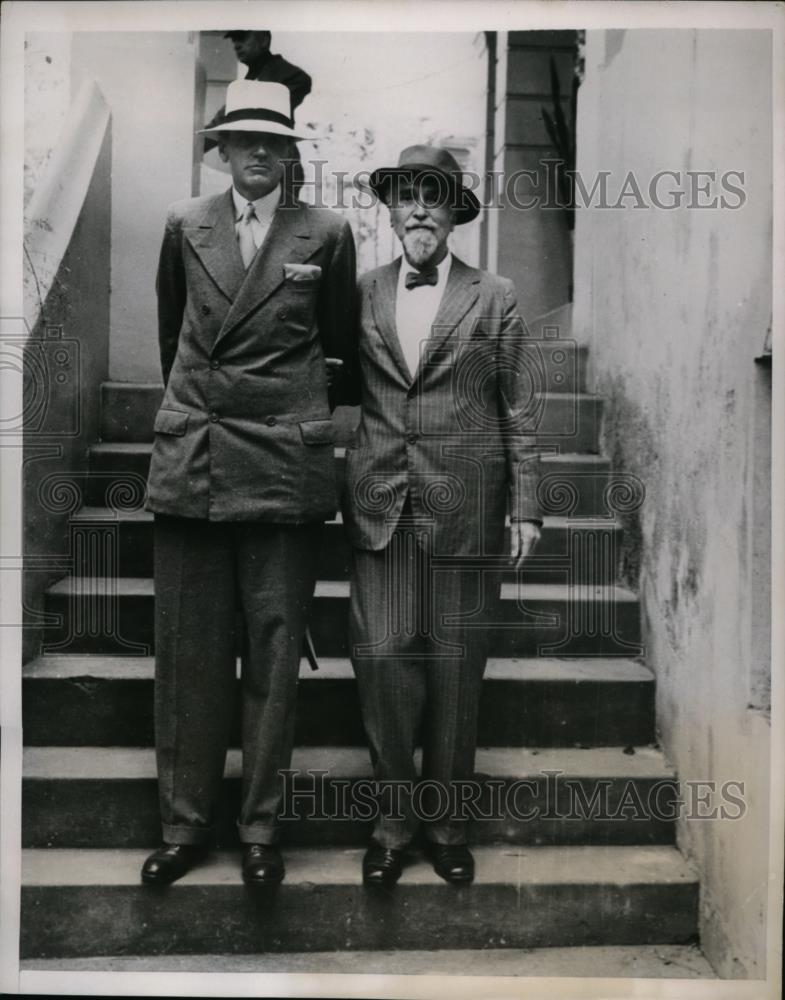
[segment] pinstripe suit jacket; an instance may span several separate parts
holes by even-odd
[[[354,446],[347,449],[344,518],[352,544],[359,549],[379,550],[388,545],[408,491],[414,512],[427,518],[433,534],[434,552],[446,554],[494,554],[502,551],[506,508],[515,519],[540,519],[536,499],[537,456],[533,449],[533,386],[524,324],[518,314],[513,282],[466,265],[455,257],[429,339],[421,347],[420,365],[412,381],[402,353],[395,324],[397,282],[402,258],[363,276],[360,281],[359,341],[361,389],[361,418]]]

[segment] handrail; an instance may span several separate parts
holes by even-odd
[[[34,329],[70,242],[85,201],[110,120],[110,109],[96,81],[84,81],[70,109],[56,147],[34,192],[25,215],[24,249],[25,253],[24,307],[26,320],[30,330]]]

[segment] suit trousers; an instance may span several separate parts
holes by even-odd
[[[353,550],[350,610],[350,648],[377,786],[378,811],[373,837],[384,847],[402,849],[412,840],[422,823],[426,838],[441,844],[466,843],[466,820],[459,807],[460,795],[455,783],[473,781],[479,697],[487,657],[488,615],[499,600],[500,574],[471,568],[471,559],[433,560],[429,524],[412,516],[408,502],[387,547],[380,551]],[[423,750],[419,781],[413,755],[420,739]]]
[[[314,591],[321,524],[290,525],[267,523],[219,522],[155,515],[155,630],[156,652],[155,705],[156,751],[164,842],[176,844],[203,844],[213,836],[236,697],[236,657],[239,645],[242,657],[241,712],[243,772],[238,830],[242,843],[274,843],[283,785],[279,770],[289,768],[294,734],[297,683],[302,645]],[[237,633],[238,610],[243,618],[242,641]]]

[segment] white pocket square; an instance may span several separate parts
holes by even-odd
[[[288,263],[283,264],[284,272],[284,277],[286,281],[298,282],[317,281],[321,278],[322,271],[321,267],[316,265]]]

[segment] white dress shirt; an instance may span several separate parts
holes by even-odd
[[[281,189],[280,185],[266,195],[252,202],[255,212],[255,217],[250,220],[251,229],[256,249],[260,247],[268,232],[281,197]],[[243,218],[249,200],[239,193],[233,185],[232,191],[235,213],[235,230],[239,238],[239,227]]]
[[[422,345],[431,335],[431,328],[443,296],[452,262],[452,255],[449,251],[444,258],[437,266],[438,280],[436,285],[424,285],[406,290],[405,281],[408,272],[416,270],[409,264],[404,256],[401,261],[396,298],[396,326],[398,338],[412,379],[415,375],[420,361]]]

